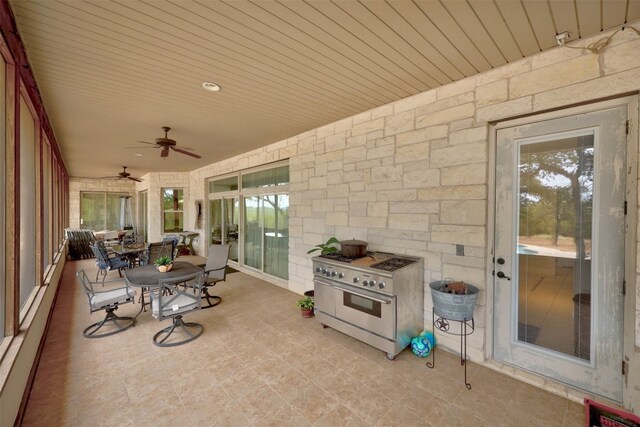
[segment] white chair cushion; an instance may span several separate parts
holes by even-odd
[[[91,306],[95,310],[97,310],[113,304],[123,302],[129,298],[133,299],[136,294],[135,290],[125,287],[114,289],[108,291],[100,292],[95,293],[90,299]]]
[[[175,299],[171,300],[173,296],[169,295],[162,299],[166,301],[172,300],[168,305],[163,308],[163,316],[167,317],[179,314],[188,311],[190,311],[197,308],[197,301],[189,296],[182,295],[178,295]],[[158,317],[158,313],[159,307],[158,299],[154,299],[152,303],[152,313],[154,317]]]

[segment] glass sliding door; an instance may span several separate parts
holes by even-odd
[[[81,211],[80,228],[97,231],[105,229],[105,220],[104,193],[89,193],[83,192],[81,195]]]
[[[262,223],[261,219],[262,215],[262,201],[260,196],[244,197],[244,265],[262,270],[263,236]]]
[[[222,244],[222,199],[210,200],[210,222],[209,220],[211,237],[210,244]]]
[[[289,178],[289,166],[282,163],[219,177],[208,180],[209,218],[210,244],[230,244],[229,260],[238,262],[238,266],[251,268],[263,273],[288,280],[288,230],[289,220],[288,216],[289,200],[288,192]]]
[[[238,262],[238,238],[239,216],[239,197],[210,200],[210,215],[209,220],[211,237],[210,244],[230,244],[229,260]]]
[[[238,235],[240,218],[239,201],[239,197],[234,197],[232,198],[225,198],[223,206],[224,212],[224,227],[223,225],[225,242],[230,245],[229,259],[238,263]]]
[[[121,216],[122,211],[121,206],[121,198],[127,196],[126,194],[116,193],[92,192],[82,192],[80,196],[81,210],[81,215],[80,228],[96,231],[103,230],[120,230]]]
[[[269,195],[263,197],[264,207],[264,272],[284,279],[288,279],[288,242],[289,238],[288,231],[288,218],[289,196],[286,194],[279,195]]]
[[[244,261],[245,265],[261,270],[268,274],[288,280],[288,218],[289,196],[284,194],[276,195],[252,196],[244,199],[245,216],[244,229]]]

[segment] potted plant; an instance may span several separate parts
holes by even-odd
[[[173,266],[173,262],[171,258],[168,256],[162,256],[157,259],[156,259],[154,263],[156,266],[159,272],[167,272],[171,270]]]
[[[308,251],[307,254],[313,253],[314,252],[320,250],[322,255],[325,255],[330,253],[334,253],[338,251],[337,247],[332,245],[341,243],[334,237],[332,237],[327,240],[327,242],[316,245],[316,246]]]
[[[296,304],[301,310],[302,317],[306,318],[310,318],[314,315],[313,311],[314,305],[314,299],[308,296],[305,296],[305,297],[299,300]]]

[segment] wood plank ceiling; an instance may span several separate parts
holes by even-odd
[[[387,103],[556,47],[555,34],[568,30],[573,40],[640,19],[640,0],[446,0],[334,1],[320,0],[200,1],[12,0],[11,3],[36,79],[71,176],[95,177],[116,174],[124,164],[134,176],[151,171],[188,171]],[[132,149],[138,140],[152,141],[162,135],[161,126],[172,126],[169,136],[203,156],[201,161],[172,151],[166,160],[153,148]],[[216,82],[223,90],[217,93],[206,92],[200,85],[205,81]]]

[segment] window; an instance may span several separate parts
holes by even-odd
[[[5,248],[5,199],[7,192],[5,186],[5,139],[6,131],[5,127],[6,119],[5,115],[6,105],[6,95],[5,91],[6,83],[6,64],[0,54],[0,159],[3,159],[0,162],[0,225],[0,248]],[[5,256],[0,256],[0,341],[4,338],[5,299]]]
[[[209,193],[217,193],[231,191],[238,191],[238,177],[236,174],[235,176],[213,180],[209,182]]]
[[[183,231],[183,206],[184,200],[183,189],[167,188],[162,188],[163,206],[163,233],[174,233]]]
[[[248,173],[242,175],[242,189],[260,189],[279,186],[285,186],[289,184],[289,165]]]
[[[36,264],[35,260],[36,248],[36,229],[34,225],[36,221],[36,123],[27,103],[24,98],[20,96],[20,147],[19,152],[20,158],[19,162],[20,168],[20,227],[19,231],[20,241],[20,264],[19,268],[20,280],[20,292],[19,296],[20,308],[24,306],[36,285]]]
[[[122,213],[127,215],[122,206],[128,195],[121,193],[95,192],[81,192],[80,199],[80,207],[81,211],[80,228],[97,231],[102,230],[115,230],[119,229],[121,223],[126,223],[121,220]],[[63,215],[62,210],[59,214]]]
[[[43,228],[42,232],[43,236],[43,246],[42,250],[43,256],[42,260],[43,274],[47,275],[48,267],[52,261],[51,238],[51,161],[50,148],[48,142],[45,142],[42,147],[43,148],[42,157],[42,194],[43,198],[42,203],[42,208]]]

